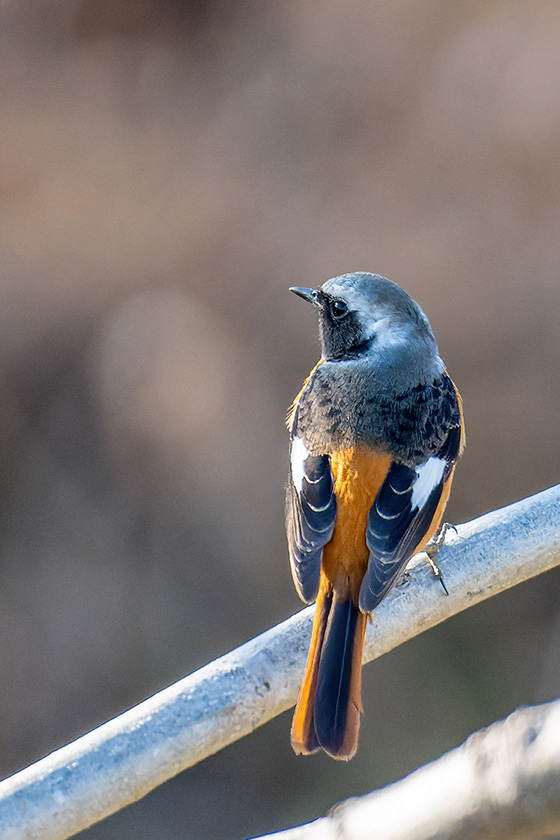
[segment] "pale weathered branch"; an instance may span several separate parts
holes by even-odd
[[[329,815],[314,822],[266,836],[266,840],[522,840],[529,840],[560,831],[560,700],[549,704],[518,710],[506,719],[470,736],[464,744],[399,781],[373,793],[347,801],[333,809]]]
[[[122,715],[0,783],[0,822],[3,840],[62,840],[137,800],[169,778],[257,728],[295,703],[311,629],[312,608],[308,608],[267,632],[166,689]],[[423,562],[417,558],[409,577],[389,595],[375,612],[375,620],[368,629],[364,660],[369,661],[466,608],[560,563],[560,485],[459,527],[457,534],[451,533],[437,556],[450,594],[446,597]]]

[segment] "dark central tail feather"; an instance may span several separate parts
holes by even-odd
[[[347,759],[353,755],[357,746],[361,707],[361,661],[366,617],[351,600],[339,601],[335,596],[330,613],[319,665],[313,717],[317,739],[322,748],[332,757]]]
[[[361,666],[363,643],[367,618],[350,599],[340,600],[330,587],[318,599],[312,638],[305,675],[292,726],[292,743],[296,753],[309,753],[322,749],[334,758],[349,760],[354,754],[357,747],[361,707]]]

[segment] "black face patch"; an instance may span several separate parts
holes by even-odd
[[[341,302],[330,298],[321,313],[320,324],[321,339],[324,358],[328,360],[341,360],[353,358],[368,350],[371,345],[372,338],[366,338],[363,333],[363,328],[356,312],[345,310],[343,315],[333,315],[333,307]]]
[[[359,344],[353,347],[347,358],[357,358],[368,353],[374,345],[376,337],[372,335],[372,337],[366,339]]]

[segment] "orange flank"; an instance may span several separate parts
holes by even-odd
[[[323,362],[322,358],[317,363],[306,378],[300,390],[288,410],[286,418],[286,426],[291,433],[297,407],[301,398],[303,395],[311,379],[318,368]]]
[[[391,465],[391,458],[389,454],[360,449],[355,447],[334,452],[331,456],[331,468],[334,479],[334,491],[337,501],[337,517],[332,539],[324,547],[322,570],[328,581],[332,583],[338,594],[345,597],[351,596],[357,605],[360,586],[368,564],[369,553],[365,538],[368,515],[370,509]]]

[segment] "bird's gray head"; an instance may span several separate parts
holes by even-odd
[[[437,344],[427,317],[417,303],[398,285],[383,276],[364,272],[355,272],[330,279],[318,290],[292,286],[292,291],[318,306],[323,359],[330,361],[370,359],[384,360],[392,368],[398,368],[403,364],[410,364],[411,357],[417,361],[415,368],[421,367],[428,374],[427,368],[443,368],[438,353]]]

